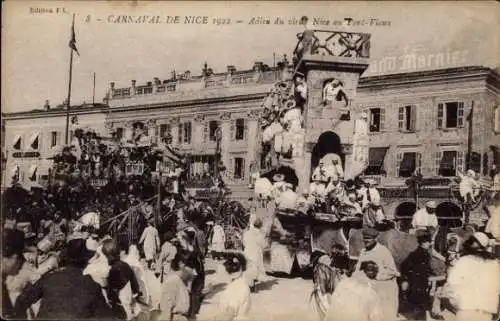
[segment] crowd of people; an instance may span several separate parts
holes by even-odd
[[[319,251],[313,254],[314,278],[315,289],[313,293],[316,308],[320,320],[338,321],[343,320],[397,320],[398,311],[407,312],[400,304],[411,304],[411,313],[405,316],[412,320],[426,320],[426,312],[433,320],[444,320],[442,312],[444,308],[456,314],[456,320],[494,320],[498,315],[500,288],[499,283],[500,271],[498,261],[492,254],[488,236],[482,232],[474,232],[464,244],[460,256],[453,262],[441,262],[432,255],[432,235],[426,230],[420,230],[417,235],[418,246],[403,262],[398,269],[390,251],[377,240],[378,231],[368,228],[363,230],[364,248],[353,270],[348,267],[346,255],[337,244],[329,254]]]
[[[58,319],[96,319],[156,320],[193,320],[200,309],[205,285],[205,263],[208,247],[207,235],[193,215],[185,215],[183,220],[178,222],[176,228],[161,235],[150,221],[137,241],[118,235],[112,236],[90,225],[65,233],[57,247],[48,245],[57,258],[42,270],[38,256],[47,249],[44,241],[34,245],[21,229],[6,227],[2,234],[2,261],[3,316],[21,319],[29,318]],[[246,256],[241,253],[227,254],[222,244],[222,250],[225,269],[231,281],[221,301],[221,313],[228,321],[248,312],[250,287],[245,287],[246,279],[243,274],[247,266]],[[241,301],[246,301],[247,306],[239,306]]]

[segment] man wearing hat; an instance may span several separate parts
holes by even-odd
[[[372,203],[380,203],[381,199],[379,191],[375,188],[376,182],[375,180],[371,179],[366,179],[364,182],[364,186],[359,189],[358,193],[363,196],[362,205],[363,210],[367,209],[368,206]]]
[[[431,227],[435,229],[438,225],[438,222],[436,214],[435,215],[437,206],[435,201],[428,201],[425,205],[425,207],[420,209],[413,214],[412,223],[412,227],[415,229],[427,229]]]
[[[377,242],[377,238],[379,234],[377,230],[373,228],[365,228],[362,232],[365,247],[361,252],[356,267],[356,271],[360,271],[362,262],[371,261],[375,262],[379,268],[379,272],[376,278],[377,282],[374,283],[374,287],[380,298],[384,317],[382,320],[392,321],[396,320],[398,309],[398,305],[399,301],[398,296],[398,286],[396,280],[400,275],[397,269],[393,256],[387,247]]]
[[[419,245],[417,249],[411,253],[403,262],[401,266],[401,271],[404,281],[404,287],[408,287],[408,299],[410,303],[414,304],[417,314],[415,317],[419,319],[425,319],[426,310],[430,310],[430,300],[428,291],[428,287],[429,278],[434,274],[431,263],[432,255],[432,234],[427,231],[418,231],[417,236],[417,240]],[[431,313],[432,319],[439,320],[444,320],[443,315]]]
[[[13,303],[9,295],[9,292],[7,288],[6,281],[7,277],[17,275],[23,265],[24,261],[23,253],[24,247],[24,232],[14,229],[6,229],[2,231],[2,263],[1,267],[2,271],[2,305],[1,314],[5,319],[15,317],[22,318],[27,316],[25,315],[16,313]],[[27,311],[25,309],[20,311]]]

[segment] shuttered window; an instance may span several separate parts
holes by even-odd
[[[416,173],[420,172],[421,162],[421,158],[420,153],[414,152],[397,152],[397,170],[396,172],[398,177],[410,177]]]
[[[219,124],[218,121],[212,120],[214,121],[210,121],[208,127],[208,133],[210,141],[215,142],[217,139],[217,129],[219,128]]]
[[[439,129],[443,128],[444,114],[444,106],[441,102],[439,105],[438,103],[437,121],[437,128]]]
[[[235,157],[234,160],[234,179],[244,179],[245,175],[245,159],[241,157]]]
[[[230,127],[230,136],[231,140],[234,140],[235,138],[235,122],[231,122]]]
[[[162,138],[169,137],[167,136],[171,135],[171,128],[170,124],[160,124],[159,136]]]
[[[464,104],[463,102],[459,102],[458,104],[457,111],[457,127],[464,127]]]
[[[438,103],[437,122],[437,128],[441,129],[444,128],[459,128],[464,127],[465,123],[465,111],[464,102],[448,102],[444,103]]]
[[[400,107],[398,111],[398,129],[403,132],[413,132],[416,130],[417,116],[417,111],[416,106],[412,105],[401,107]]]
[[[183,123],[180,123],[178,127],[178,143],[181,144],[183,140]]]
[[[445,151],[441,151],[436,154],[436,161],[437,175],[442,176],[448,177],[457,176],[457,171],[464,172],[464,151],[453,151],[447,150]]]
[[[385,128],[385,109],[383,108],[371,108],[370,111],[370,132],[379,132],[384,130]]]
[[[57,131],[52,131],[51,134],[51,147],[57,146],[58,144],[59,136]]]
[[[192,126],[191,122],[185,122],[183,126],[183,131],[184,135],[183,142],[187,144],[189,144],[191,143],[192,133]]]
[[[246,124],[245,120],[240,118],[235,120],[235,139],[237,140],[241,140],[245,139],[245,132]]]

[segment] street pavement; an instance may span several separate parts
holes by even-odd
[[[257,287],[257,292],[251,294],[251,307],[248,320],[255,321],[317,321],[317,317],[315,313],[309,305],[312,286],[312,280],[307,280],[299,277],[293,278],[280,278],[269,276]],[[198,321],[217,321],[218,305],[218,297],[229,280],[223,270],[222,263],[209,259],[206,263],[207,276],[205,290],[205,298],[197,318]],[[454,321],[453,315],[445,313],[446,321]],[[401,316],[398,320],[412,320]],[[428,315],[427,321],[433,321]]]

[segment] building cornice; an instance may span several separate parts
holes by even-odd
[[[425,71],[421,71],[374,76],[364,77],[360,78],[358,86],[358,91],[366,91],[380,89],[395,88],[429,84],[439,84],[455,82],[460,82],[472,80],[486,80],[493,74],[498,77],[498,73],[490,68],[481,66],[467,66],[469,67],[450,68]]]
[[[67,113],[65,108],[59,108],[58,109],[46,110],[40,110],[19,112],[7,113],[2,113],[2,118],[6,120],[14,120],[21,119],[38,118],[57,117],[66,116]],[[104,114],[109,112],[110,108],[108,107],[84,107],[82,108],[77,106],[70,109],[70,115],[81,115],[102,113]]]
[[[146,104],[129,106],[117,107],[112,108],[112,113],[120,112],[135,111],[148,110],[162,108],[169,108],[195,107],[206,106],[209,104],[224,104],[244,102],[253,101],[257,101],[263,99],[267,95],[266,91],[261,93],[258,93],[234,96],[222,97],[200,99],[188,100],[169,102],[163,102]]]
[[[453,83],[468,81],[485,81],[485,89],[489,89],[494,92],[500,91],[500,76],[497,70],[481,66],[469,66],[464,67],[412,72],[375,76],[363,77],[359,79],[358,91],[361,93],[367,93],[372,90],[389,89],[394,89],[403,87]],[[137,111],[166,108],[172,109],[188,107],[197,107],[218,104],[223,104],[255,101],[264,98],[268,92],[263,90],[262,92],[225,96],[200,98],[136,104],[132,104],[128,106],[104,107],[103,105],[88,107],[76,106],[70,110],[70,115],[80,115],[102,113],[110,113]],[[41,110],[7,113],[2,114],[3,118],[7,120],[53,117],[60,117],[66,115],[66,110],[63,108],[55,110]]]

